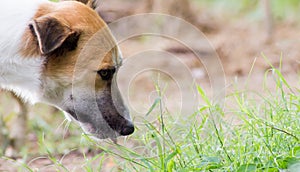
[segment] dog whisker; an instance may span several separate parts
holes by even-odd
[[[66,123],[63,131],[63,139],[64,139],[70,126],[71,122],[72,121],[70,121],[66,119],[65,118]]]
[[[56,128],[55,132],[58,132],[59,128],[61,128],[67,120],[68,119],[64,119]]]

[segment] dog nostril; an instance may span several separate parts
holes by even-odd
[[[132,134],[134,131],[134,126],[131,124],[127,124],[129,125],[124,126],[124,129],[123,127],[120,133],[122,136],[126,136]]]

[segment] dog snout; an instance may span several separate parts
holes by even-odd
[[[130,122],[129,121],[126,125],[121,128],[120,134],[123,136],[131,135],[134,131],[134,125]]]

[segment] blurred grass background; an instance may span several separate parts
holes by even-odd
[[[263,13],[263,11],[261,7],[263,0],[210,0],[212,1],[206,0],[192,0],[195,2],[202,8],[207,8],[211,9],[213,13],[217,13],[224,14],[224,12],[230,16],[231,17],[237,18],[242,16],[243,15],[253,15],[258,17],[262,17]],[[281,20],[289,18],[297,19],[295,18],[298,16],[298,12],[300,8],[300,1],[296,0],[270,0],[271,8],[274,15],[275,19]]]

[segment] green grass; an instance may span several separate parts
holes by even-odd
[[[79,166],[87,172],[100,171],[104,166],[109,158],[113,159],[112,171],[172,171],[248,171],[278,171],[286,169],[293,171],[300,171],[300,102],[299,89],[291,87],[278,69],[272,68],[265,73],[266,81],[263,85],[264,89],[263,93],[247,90],[236,89],[227,96],[225,107],[223,108],[211,101],[200,86],[196,87],[204,103],[195,114],[182,114],[179,119],[172,118],[162,106],[161,98],[157,97],[146,115],[157,115],[157,120],[153,122],[144,121],[144,125],[139,125],[134,135],[123,140],[123,144],[117,144],[107,141],[97,143],[85,135],[81,137],[77,126],[70,124],[69,130],[72,135],[62,139],[63,135],[53,131],[58,129],[63,118],[61,114],[55,114],[59,119],[52,121],[47,121],[49,117],[31,119],[29,126],[37,138],[37,145],[33,152],[29,147],[24,147],[23,162],[14,161],[19,170],[34,171],[25,159],[42,156],[51,160],[53,166],[59,171],[69,171],[57,156],[58,154],[63,155],[75,150],[80,150],[85,147],[104,150],[102,152],[89,157],[82,153],[85,161]],[[162,96],[163,92],[156,84],[158,95]],[[153,114],[154,107],[160,109],[157,114]],[[267,82],[267,78],[273,78],[273,80]]]
[[[152,123],[145,123],[147,130],[144,134],[138,131],[143,136],[137,136],[144,139],[131,138],[138,140],[142,146],[143,152],[135,151],[122,146],[114,147],[123,154],[113,155],[125,159],[120,165],[124,171],[140,170],[145,169],[152,171],[278,171],[283,169],[300,170],[300,117],[300,101],[298,88],[293,91],[281,74],[279,70],[272,68],[270,71],[274,81],[274,91],[266,90],[265,96],[255,92],[237,90],[226,98],[233,100],[234,106],[222,109],[209,100],[202,89],[198,87],[199,93],[206,103],[200,110],[186,119],[181,119],[179,123],[169,119],[162,121],[164,114],[158,114],[160,125],[156,125]],[[233,116],[237,122],[232,122],[224,116]],[[112,155],[111,150],[107,151],[108,154]],[[107,149],[98,144],[99,148]],[[159,102],[155,105],[159,106]]]

